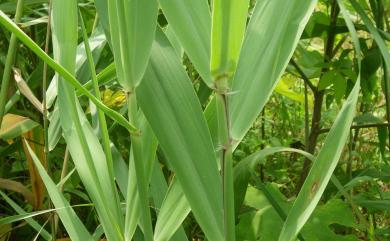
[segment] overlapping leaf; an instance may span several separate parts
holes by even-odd
[[[222,240],[222,203],[221,180],[218,172],[214,150],[202,110],[191,83],[182,67],[177,55],[162,31],[156,31],[156,40],[153,44],[151,59],[143,80],[137,90],[139,103],[163,150],[173,168],[196,218],[209,240]]]
[[[352,123],[354,117],[356,105],[360,88],[360,74],[349,96],[345,102],[325,140],[324,144],[317,156],[311,169],[285,222],[279,237],[279,241],[289,241],[294,240],[297,235],[311,215],[319,201],[329,181],[333,172],[336,167],[349,133],[349,129]],[[360,72],[360,48],[355,29],[341,1],[342,0],[338,0],[339,5],[353,38],[356,50],[356,55],[358,59],[359,70]]]

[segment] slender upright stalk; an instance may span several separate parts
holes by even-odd
[[[16,48],[17,42],[17,37],[13,34],[12,33],[10,40],[4,70],[1,84],[0,93],[0,126],[1,126],[3,118],[5,114],[5,106],[7,98],[11,73],[12,67],[14,63],[16,54],[17,46]],[[14,22],[16,23],[20,22],[21,17],[23,12],[23,8],[24,0],[18,0],[17,4],[15,17]]]
[[[85,27],[84,21],[81,13],[79,10],[80,22],[82,28],[84,44],[88,62],[90,71],[91,71],[91,75],[93,86],[93,93],[97,99],[101,100],[101,98],[98,81],[93,58],[90,46],[88,40],[88,36]],[[106,119],[104,113],[99,109],[97,110],[98,118],[101,129],[102,138],[103,146],[111,178],[114,179],[114,171],[112,154],[110,146],[110,141],[109,136]],[[112,182],[112,188],[115,189],[115,184],[116,183]],[[119,201],[119,196],[115,198]]]
[[[42,95],[43,117],[43,122],[44,144],[44,157],[46,161],[48,170],[48,173],[51,177],[51,163],[49,159],[49,150],[48,121],[48,113],[46,96],[47,86],[48,88],[47,78],[48,66],[45,61],[43,66],[42,87]],[[51,17],[52,1],[50,0],[48,8],[48,20],[46,30],[45,45],[44,50],[47,55],[49,51],[49,47],[51,32]],[[58,217],[56,214],[52,214],[50,220],[52,237],[52,241],[56,241],[56,236],[58,224]],[[53,206],[52,202],[49,202],[49,208],[52,208]]]
[[[146,241],[153,241],[153,231],[149,206],[148,193],[148,184],[146,179],[146,175],[144,165],[144,159],[142,141],[142,132],[135,135],[131,135],[131,142],[132,152],[134,159],[135,172],[136,174],[138,191],[141,204],[140,219],[143,224],[143,228],[144,236]],[[139,117],[137,101],[135,92],[128,92],[128,116],[130,124],[135,126],[139,128]],[[126,237],[126,240],[129,240],[129,237]],[[130,209],[126,211],[131,211]]]
[[[48,113],[47,106],[46,93],[48,85],[47,80],[48,65],[45,61],[43,66],[42,87],[42,95],[43,115],[43,119],[44,139],[45,143],[44,153],[46,162],[49,163],[49,158],[48,154],[49,154],[48,133]],[[51,0],[49,1],[48,12],[48,21],[46,31],[45,46],[44,50],[47,55],[49,51],[50,36],[51,34],[51,14],[52,2]]]
[[[232,142],[230,131],[231,127],[229,109],[228,104],[229,100],[228,95],[229,89],[228,82],[228,78],[223,77],[215,81],[216,89],[217,115],[218,123],[218,130],[219,142],[221,146],[221,151],[220,155],[221,165],[222,185],[223,195],[223,209],[224,227],[225,241],[235,241],[235,220],[234,197],[233,174]]]
[[[307,84],[308,83],[304,82],[304,105],[305,127],[305,146],[306,148],[309,144],[309,118],[308,101],[308,91]]]

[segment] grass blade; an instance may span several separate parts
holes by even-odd
[[[156,223],[154,239],[155,241],[159,241],[170,240],[172,236],[173,236],[189,213],[190,213],[191,209],[186,198],[184,194],[181,186],[177,179],[178,178],[174,178],[169,187],[166,193],[165,197],[163,201],[160,205],[160,209],[158,215]],[[158,171],[161,172],[161,170]]]
[[[124,117],[117,112],[107,107],[83,86],[76,79],[68,70],[59,64],[49,56],[28,36],[14,23],[0,10],[0,22],[3,26],[14,34],[22,42],[36,54],[40,58],[44,61],[51,67],[68,82],[74,87],[85,95],[100,109],[108,116],[115,121],[126,128],[129,132],[133,133],[137,131],[135,127],[130,124]]]
[[[217,168],[214,150],[201,107],[193,88],[175,52],[160,29],[156,34],[156,41],[153,45],[151,59],[142,83],[137,89],[139,103],[160,144],[173,168],[196,218],[209,240],[222,240],[222,204],[221,181]]]
[[[342,150],[349,134],[349,129],[352,123],[355,112],[360,86],[360,64],[361,60],[360,55],[361,53],[356,31],[343,5],[341,0],[337,0],[347,25],[351,33],[355,46],[356,54],[358,61],[359,75],[354,87],[350,93],[325,140],[324,144],[317,156],[311,169],[285,222],[279,237],[279,241],[290,241],[294,239],[308,219],[314,210],[320,199],[329,181],[341,155]]]
[[[186,53],[204,81],[209,87],[213,86],[210,70],[210,50],[211,28],[211,15],[207,0],[189,0],[185,1],[179,0],[159,0],[163,12],[168,21],[169,26],[175,34],[180,42]]]
[[[232,127],[231,134],[234,141],[238,144],[252,124],[263,108],[281,75],[286,67],[317,1],[315,0],[292,0],[290,1],[278,0],[272,1],[257,1],[253,14],[249,23],[231,89],[233,93],[230,99],[230,111],[232,118]]]
[[[211,48],[211,72],[214,78],[218,79],[218,76],[225,76],[230,77],[234,73],[237,63],[242,43],[245,30],[249,1],[247,0],[213,0],[212,17],[212,25]]]
[[[103,32],[101,27],[98,26],[92,34],[88,41],[92,52],[94,56],[99,55],[102,49],[107,44],[106,38]],[[77,46],[76,63],[76,71],[78,78],[82,79],[85,75],[82,74],[85,67],[88,67],[87,56],[86,57],[85,44],[81,43]],[[57,80],[56,75],[52,80],[46,92],[47,96],[47,108],[51,107],[57,95]],[[89,71],[84,71],[88,74],[90,74]],[[92,87],[92,80],[90,84]],[[84,81],[79,81],[82,82]]]
[[[133,236],[137,226],[137,223],[143,219],[140,216],[140,211],[141,205],[145,205],[141,201],[137,187],[138,187],[136,170],[135,165],[135,161],[134,151],[132,147],[130,157],[130,167],[128,173],[126,200],[125,235],[129,240]],[[141,164],[145,165],[144,166],[145,176],[145,184],[148,185],[152,172],[156,154],[157,146],[158,145],[157,140],[154,135],[152,130],[146,120],[142,112],[139,112],[139,119],[140,129],[142,133],[141,139],[142,151],[142,160]],[[145,204],[149,209],[149,201]]]
[[[146,1],[142,0],[112,0],[108,2],[108,15],[111,39],[110,39],[117,70],[118,80],[123,87],[129,91],[134,91],[134,88],[140,83],[148,62],[157,22],[157,0],[150,0]]]
[[[112,171],[97,137],[95,136],[91,127],[85,116],[77,99],[73,88],[69,83],[65,82],[61,76],[58,81],[58,104],[60,116],[60,121],[68,148],[81,179],[89,195],[93,201],[106,235],[109,240],[124,240],[123,235],[124,222],[118,196],[114,182],[114,177]],[[52,17],[52,22],[53,44],[54,56],[64,67],[73,72],[75,72],[77,39],[77,1],[73,0],[64,1],[58,0],[53,0]]]
[[[45,240],[50,241],[52,238],[50,234],[44,229],[42,229],[42,226],[32,218],[27,218],[25,219],[28,224],[37,231],[41,233],[40,234]],[[27,213],[18,204],[11,199],[4,193],[1,191],[0,190],[0,194],[7,203],[20,215],[26,215]]]
[[[83,224],[69,204],[55,184],[50,178],[46,172],[40,161],[35,154],[31,149],[27,142],[25,143],[41,177],[48,191],[48,193],[54,205],[57,209],[57,212],[71,239],[75,241],[92,241],[93,239]],[[67,208],[61,209],[64,207],[69,207]]]

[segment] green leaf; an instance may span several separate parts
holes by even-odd
[[[179,60],[177,55],[164,35],[161,30],[156,32],[156,40],[153,45],[151,58],[143,80],[137,90],[137,97],[140,105],[159,142],[161,147],[174,170],[193,212],[195,217],[209,240],[222,240],[222,204],[221,179],[217,168],[214,150],[210,135],[203,115],[202,110],[191,83]]]
[[[168,189],[162,171],[158,165],[155,165],[154,172],[152,179],[152,194],[154,198],[156,206],[160,208],[159,210],[155,228],[154,239],[155,241],[172,240],[182,241],[187,240],[185,233],[183,228],[178,229],[191,210],[178,180],[174,178]],[[159,194],[157,198],[156,196]]]
[[[105,36],[100,27],[98,27],[92,34],[88,40],[92,52],[96,57],[100,57],[101,52],[107,42]],[[76,73],[79,73],[78,78],[81,76],[90,75],[90,71],[84,71],[83,67],[88,66],[86,53],[84,43],[80,43],[77,47],[76,58]],[[58,80],[57,76],[54,76],[47,90],[46,95],[47,103],[46,101],[47,109],[51,107],[57,95],[57,86]],[[100,58],[96,58],[97,61]]]
[[[101,223],[108,239],[117,240],[123,240],[123,234],[124,222],[114,181],[113,171],[112,171],[97,137],[94,133],[76,97],[73,87],[60,76],[58,82],[58,104],[60,116],[60,122],[68,148],[81,179],[91,199],[94,203]],[[77,41],[77,1],[73,0],[66,1],[54,0],[52,11],[52,26],[54,58],[67,69],[73,73],[75,70],[75,65]],[[66,18],[62,15],[66,12]]]
[[[239,143],[265,105],[276,84],[286,67],[298,42],[300,37],[317,1],[313,0],[293,0],[289,1],[279,0],[271,1],[257,1],[250,21],[248,25],[239,60],[231,88],[232,94],[230,98],[230,111],[232,119],[232,126],[231,135],[236,144]]]
[[[354,200],[358,205],[366,208],[371,209],[375,211],[379,210],[383,210],[390,211],[390,200],[372,200],[361,198],[355,198]]]
[[[240,215],[240,222],[237,227],[240,240],[276,241],[278,238],[278,233],[283,226],[283,222],[278,213],[273,209],[264,192],[249,186],[248,191],[245,197],[245,205],[256,209],[257,210]],[[325,204],[317,207],[305,226],[302,230],[303,237],[309,241],[326,241],[330,240],[341,241],[356,241],[359,239],[353,235],[342,235],[335,232],[329,225],[338,224],[346,227],[357,228],[356,222],[353,213],[347,203],[339,199],[331,199]],[[267,190],[271,193],[276,202],[281,206],[284,211],[288,211],[294,202],[288,200],[278,189],[276,184],[271,183],[266,186]]]
[[[174,234],[180,226],[191,210],[178,180],[175,178],[170,185],[163,202],[161,205],[161,207],[156,224],[155,231],[155,241],[169,240]]]
[[[340,74],[341,75],[337,75],[337,77],[334,82],[333,87],[334,85],[334,94],[337,101],[340,102],[343,97],[344,97],[347,87],[347,82],[345,78]]]
[[[45,185],[51,200],[56,208],[59,216],[71,239],[75,241],[92,241],[93,239],[91,235],[88,232],[84,225],[70,206],[68,202],[55,184],[50,178],[46,172],[40,161],[32,150],[27,141],[26,140],[26,145],[30,154]],[[68,208],[60,209],[64,207]]]
[[[159,0],[160,5],[165,17],[168,21],[169,26],[177,37],[189,58],[199,73],[203,80],[209,87],[213,87],[212,79],[210,71],[210,50],[211,28],[211,15],[207,0],[189,0],[185,1],[179,0]]]
[[[382,38],[376,27],[374,26],[369,18],[360,5],[354,0],[350,0],[351,3],[354,8],[360,16],[361,16],[364,23],[367,28],[372,35],[379,49],[382,54],[385,64],[386,68],[385,69],[390,76],[390,53],[386,44]]]
[[[348,204],[343,201],[339,199],[331,199],[325,204],[321,206],[317,207],[312,216],[308,221],[304,228],[303,227],[302,233],[306,240],[315,241],[326,241],[330,240],[339,241],[357,241],[359,240],[356,236],[352,235],[345,235],[337,234],[331,229],[330,225],[338,224],[347,227],[353,228],[357,228],[356,221],[352,212]]]
[[[157,22],[157,11],[158,9],[157,0],[110,0],[108,3],[108,14],[111,40],[111,45],[113,52],[117,70],[118,80],[123,87],[129,91],[133,91],[135,87],[139,84],[144,74],[148,62]]]
[[[41,236],[46,240],[50,241],[52,238],[50,234],[37,222],[34,219],[30,218],[25,218],[26,222],[33,228],[40,233]],[[11,199],[4,193],[1,191],[0,190],[0,194],[7,203],[20,215],[24,215],[28,214],[26,211],[15,202]]]
[[[280,152],[293,152],[301,154],[307,158],[312,159],[312,156],[308,153],[304,151],[297,149],[285,147],[270,147],[272,148],[267,148],[254,153],[248,156],[239,162],[234,168],[234,186],[235,200],[236,210],[238,210],[244,200],[245,195],[251,173],[256,169],[257,165],[262,163],[265,161],[265,157]]]
[[[140,199],[139,194],[137,187],[138,186],[136,172],[134,151],[132,147],[130,155],[130,168],[128,168],[128,175],[126,195],[126,200],[125,237],[129,239],[133,236],[136,229],[137,225],[142,219],[141,215],[140,210],[142,203]],[[148,184],[151,177],[155,160],[156,153],[157,147],[157,140],[154,135],[152,130],[149,125],[142,112],[139,112],[139,127],[142,133],[141,139],[142,151],[142,155],[143,159],[141,160],[144,167],[146,183]]]
[[[72,74],[65,68],[50,57],[27,35],[0,10],[0,22],[4,27],[10,31],[15,34],[15,36],[36,54],[40,58],[56,71],[60,75],[68,82],[84,94],[100,109],[108,116],[112,119],[116,121],[121,125],[131,132],[135,132],[136,128],[126,121],[126,119],[121,115],[118,112],[114,111],[106,106],[92,94],[82,85],[77,81],[73,74]]]
[[[211,48],[211,72],[214,78],[218,78],[218,76],[225,76],[229,77],[234,73],[238,60],[245,31],[249,0],[214,0],[212,8],[212,25]]]
[[[352,123],[355,112],[356,105],[360,88],[360,74],[349,96],[345,102],[325,140],[323,147],[318,154],[310,171],[292,208],[289,213],[279,237],[279,241],[289,241],[294,240],[296,236],[309,218],[319,201],[331,177],[333,172],[336,167],[349,133],[349,129]],[[356,31],[352,23],[349,18],[349,16],[342,4],[341,0],[338,0],[339,5],[353,38],[356,50],[356,55],[358,59],[359,73],[361,60],[360,55],[360,46],[357,37]]]
[[[340,77],[340,75],[342,79],[343,78],[339,72],[335,70],[330,70],[332,71],[327,71],[321,78],[319,82],[318,89],[319,90],[323,90],[335,83]]]
[[[380,126],[382,127],[377,127],[378,137],[379,145],[379,149],[381,153],[383,160],[386,160],[385,154],[386,148],[386,144],[388,137],[388,128],[384,127],[386,126]]]

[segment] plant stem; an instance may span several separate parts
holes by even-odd
[[[49,147],[48,124],[48,115],[46,95],[47,87],[48,86],[47,79],[47,73],[48,67],[45,61],[43,66],[42,87],[42,95],[43,117],[43,121],[44,143],[44,157],[47,163],[48,171],[49,176],[52,176],[51,169],[51,164],[49,158]],[[44,50],[47,55],[49,51],[50,36],[51,34],[51,18],[52,0],[50,0],[48,8],[48,20],[46,28],[46,32],[45,45]],[[56,241],[56,236],[58,225],[58,217],[55,212],[50,218],[51,231],[52,235],[52,241]],[[49,204],[49,208],[52,208],[54,206],[50,200]]]
[[[2,80],[0,91],[0,126],[1,128],[2,121],[5,114],[5,106],[7,98],[11,73],[12,67],[14,63],[17,49],[16,44],[17,46],[17,37],[13,34],[12,34],[10,39],[8,51],[6,59],[5,64]],[[23,12],[23,8],[24,0],[18,0],[16,10],[15,19],[15,23],[21,22],[20,21]]]
[[[115,181],[113,161],[107,124],[104,112],[97,108],[98,120],[101,132],[101,138],[102,142],[107,163],[109,176],[112,181],[110,182],[112,190],[116,190]],[[93,57],[90,46],[88,41],[88,37],[81,11],[79,11],[80,22],[82,30],[83,35],[83,39],[89,67],[94,90],[93,93],[98,100],[101,100],[101,98],[97,76],[94,63]],[[119,205],[117,205],[116,210],[120,210],[120,205],[119,197],[115,191],[115,203]]]
[[[45,143],[44,154],[46,159],[45,159],[48,164],[48,169],[50,169],[49,156],[48,157],[49,152],[48,137],[48,117],[47,102],[46,98],[47,84],[48,86],[47,79],[47,74],[48,66],[46,62],[45,61],[43,66],[42,87],[42,94],[43,116],[43,121],[44,137]],[[44,50],[47,55],[49,51],[50,36],[51,34],[51,14],[52,2],[51,0],[49,1],[48,12],[48,21],[46,31],[45,47]]]
[[[293,58],[292,60],[291,58],[290,62],[294,67],[304,81],[307,86],[309,86],[309,87],[313,92],[317,91],[317,89],[307,76],[304,72],[298,65]]]
[[[148,184],[146,179],[146,175],[144,167],[144,158],[143,151],[142,134],[140,133],[137,135],[131,135],[131,143],[132,153],[134,158],[134,162],[135,170],[137,181],[137,187],[141,205],[140,218],[143,225],[144,236],[146,241],[153,241],[153,231],[149,206],[148,189]],[[130,124],[139,128],[139,118],[137,101],[135,92],[128,92],[128,116]],[[131,211],[130,209],[125,212]],[[126,241],[127,239],[130,237],[126,237]]]
[[[218,128],[219,142],[223,151],[220,155],[221,165],[222,185],[223,195],[223,211],[224,225],[225,241],[235,241],[235,218],[234,197],[233,174],[232,142],[230,132],[230,115],[228,105],[228,93],[229,89],[228,84],[228,78],[223,77],[216,81],[216,94],[217,110]]]

